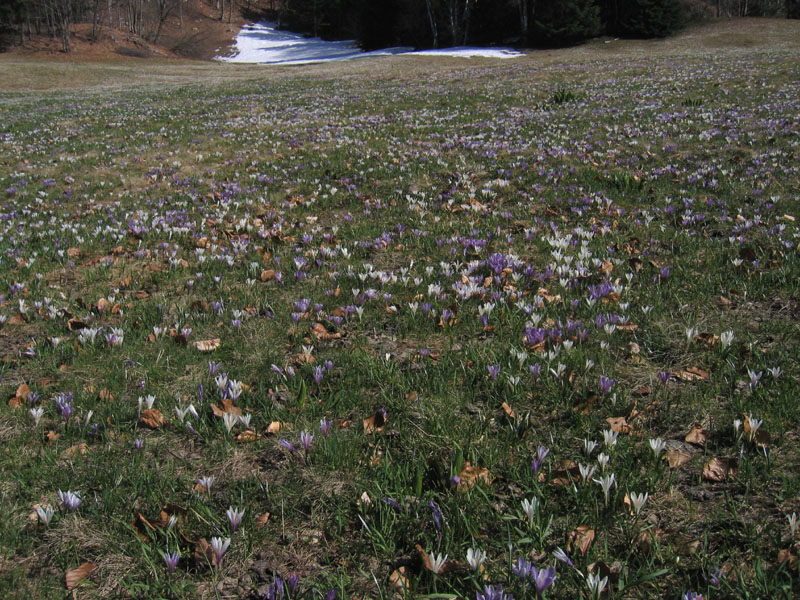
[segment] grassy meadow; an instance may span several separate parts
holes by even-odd
[[[0,589],[4,598],[473,599],[791,598],[800,596],[798,573],[800,490],[800,228],[800,49],[689,35],[680,42],[613,42],[508,61],[392,58],[341,65],[283,69],[178,63],[63,64],[14,58],[0,60],[0,324]]]

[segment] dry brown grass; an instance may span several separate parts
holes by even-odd
[[[77,60],[61,55],[26,55],[18,53],[0,54],[0,92],[10,92],[178,85],[252,79],[280,80],[295,76],[300,72],[311,77],[355,77],[375,74],[376,66],[380,65],[383,75],[393,80],[417,81],[432,72],[468,70],[478,65],[508,64],[502,59],[469,59],[446,57],[423,57],[401,56],[364,59],[355,61],[306,65],[300,67],[226,64],[178,59],[153,58],[147,59],[125,57],[118,54],[107,54],[102,58]],[[628,57],[721,54],[734,54],[752,50],[800,52],[800,21],[779,19],[737,19],[721,21],[688,29],[674,37],[661,40],[597,40],[577,47],[559,50],[529,51],[525,57],[515,60],[517,64],[534,67],[556,64]]]

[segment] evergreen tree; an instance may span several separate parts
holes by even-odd
[[[535,4],[534,16],[534,25],[531,35],[531,44],[541,46],[560,46],[574,44],[599,35],[602,30],[602,24],[600,16],[600,9],[595,0],[540,0]]]
[[[630,37],[652,38],[657,37],[665,37],[679,30],[684,24],[685,16],[683,3],[679,0],[614,0],[615,7],[618,21],[615,33]]]

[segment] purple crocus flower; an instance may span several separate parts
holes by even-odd
[[[313,368],[312,373],[314,379],[317,384],[320,384],[322,380],[324,375],[325,369],[322,365],[318,365]]]
[[[490,365],[488,366],[487,367],[488,373],[490,377],[493,381],[495,380],[500,371],[501,367],[500,365]]]
[[[400,511],[402,511],[402,507],[397,501],[390,497],[386,496],[384,496],[383,498],[382,496],[382,501],[396,509]]]
[[[498,584],[496,587],[489,585],[484,586],[483,594],[476,592],[476,600],[513,600],[513,595],[504,593],[502,586]]]
[[[162,554],[168,570],[168,573],[171,577],[181,557],[180,552],[176,551],[172,553],[164,552]]]
[[[534,568],[531,562],[527,561],[522,557],[518,557],[516,564],[512,565],[512,569],[513,573],[519,577],[523,581],[527,579],[531,574]]]
[[[288,589],[290,597],[293,597],[299,582],[299,577],[296,573],[292,573],[286,578],[286,582]]]
[[[327,593],[324,598],[324,600],[335,600],[336,596],[336,593],[334,589],[330,589]]]
[[[663,385],[666,385],[670,378],[670,373],[666,371],[662,371],[658,373],[658,376],[660,380]]]
[[[331,430],[333,423],[325,417],[320,420],[320,432],[324,438],[328,436]]]
[[[601,395],[604,396],[608,393],[613,386],[616,380],[607,377],[603,375],[600,376],[600,381]]]
[[[55,401],[58,408],[68,424],[71,416],[73,412],[72,401],[72,392],[66,394],[62,393],[56,396]]]
[[[537,598],[540,598],[543,592],[552,585],[556,577],[556,572],[555,567],[552,566],[546,569],[539,570],[535,567],[531,567],[531,574],[537,593]]]
[[[285,439],[281,438],[279,441],[280,444],[289,450],[294,453],[298,453],[298,450],[289,442]]]
[[[300,434],[300,438],[304,451],[308,452],[312,444],[314,436],[304,429]]]
[[[443,515],[441,511],[435,503],[431,499],[428,504],[432,511],[434,524],[437,531],[437,534],[441,536],[442,532],[442,527]]]
[[[534,476],[536,476],[542,464],[549,454],[549,449],[544,446],[539,446],[537,452],[537,456],[532,462],[532,471]]]

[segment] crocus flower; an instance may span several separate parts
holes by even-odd
[[[542,464],[549,454],[549,449],[544,446],[539,446],[537,450],[537,456],[532,462],[532,471],[534,476],[536,476]]]
[[[537,593],[537,597],[541,597],[542,593],[554,583],[556,576],[556,572],[555,567],[552,566],[546,569],[539,570],[535,567],[531,567],[531,574]]]
[[[435,503],[431,499],[428,504],[432,511],[434,524],[438,534],[441,535],[442,531],[442,524],[443,516],[441,511]]]
[[[212,537],[211,542],[211,546],[215,556],[217,565],[219,565],[229,546],[232,539],[228,538],[223,539],[219,537]]]
[[[500,365],[490,365],[488,366],[487,367],[488,373],[491,379],[491,380],[495,380],[500,371],[501,367]]]
[[[245,512],[244,508],[243,510],[236,509],[231,506],[227,511],[226,514],[232,529],[232,533],[235,533],[236,529],[241,522]]]
[[[474,571],[478,571],[486,559],[486,552],[480,549],[469,548],[467,552],[467,561],[470,566]]]
[[[325,438],[329,435],[332,426],[332,422],[326,418],[320,419],[320,432]]]
[[[305,430],[300,433],[300,438],[304,451],[308,452],[312,444],[314,435]]]
[[[483,592],[484,593],[476,592],[476,600],[513,600],[513,595],[504,593],[502,586],[498,584],[497,586],[485,585]]]
[[[211,487],[215,480],[214,476],[206,476],[198,478],[198,484],[205,489],[206,493],[210,493]]]
[[[162,554],[168,570],[168,574],[171,576],[173,574],[176,567],[180,559],[180,553],[177,551],[170,553],[166,551],[162,553]]]
[[[82,503],[82,500],[80,496],[80,492],[74,492],[70,491],[62,492],[59,488],[58,495],[60,500],[63,506],[72,512],[76,511]]]

